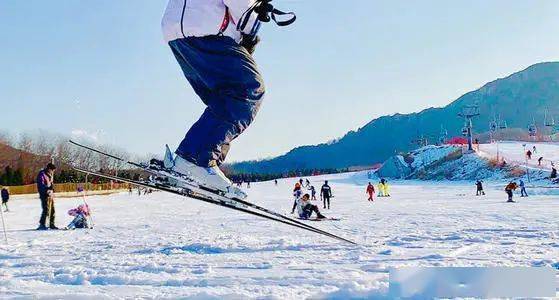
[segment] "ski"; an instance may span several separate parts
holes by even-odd
[[[209,195],[203,194],[205,191],[198,191],[198,192],[188,188],[174,188],[162,185],[148,183],[106,174],[79,168],[80,167],[73,167],[76,171],[117,181],[128,183],[135,185],[158,190],[194,199],[239,211],[285,224],[330,237],[337,240],[342,241],[356,245],[356,243],[349,240],[313,227],[304,226],[284,220],[255,211],[236,206],[230,203],[228,198],[217,195]],[[217,198],[223,198],[221,199],[215,199]]]
[[[319,218],[313,217],[315,218],[310,218],[304,219],[300,218],[300,220],[309,221],[321,222],[322,221],[341,221],[341,218],[330,217],[324,218]]]
[[[164,174],[156,170],[150,169],[148,165],[143,164],[131,161],[125,159],[79,143],[69,140],[70,143],[74,145],[114,159],[131,165],[132,166],[137,167],[150,174],[161,177],[172,178],[176,180],[183,180],[183,183],[186,183],[190,185],[189,189],[199,189],[201,193],[206,193],[208,192],[220,197],[226,198],[230,202],[232,201],[240,204],[272,215],[292,223],[294,223],[321,234],[330,236],[331,235],[336,236],[328,232],[309,225],[305,223],[268,209],[247,201],[240,199],[226,197],[214,191],[201,187],[190,182],[184,182],[189,179],[179,176],[181,175],[175,176],[171,175],[168,171]],[[345,241],[355,244],[355,243],[348,240]]]

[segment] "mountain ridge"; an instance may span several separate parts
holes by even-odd
[[[559,62],[542,62],[527,67],[522,70],[486,83],[476,90],[468,92],[443,107],[431,107],[407,114],[396,113],[375,118],[356,130],[351,130],[341,137],[324,143],[296,147],[284,154],[277,157],[258,161],[248,161],[231,164],[230,168],[236,173],[283,173],[296,170],[308,169],[345,168],[358,165],[369,165],[380,162],[397,152],[410,150],[413,146],[410,141],[420,135],[438,136],[443,122],[445,128],[453,136],[459,135],[464,121],[457,116],[463,105],[479,104],[481,115],[473,121],[477,133],[487,132],[489,121],[500,115],[513,128],[525,128],[532,118],[541,118],[547,108],[553,116],[559,114]],[[530,116],[526,116],[526,111],[531,112]]]

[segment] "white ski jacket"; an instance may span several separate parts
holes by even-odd
[[[169,0],[168,4],[161,23],[165,41],[169,42],[174,40],[191,36],[204,36],[221,34],[231,37],[239,43],[241,36],[241,31],[244,33],[254,35],[258,29],[260,23],[257,19],[257,13],[247,13],[256,0]],[[246,22],[246,26],[241,29],[236,25]]]

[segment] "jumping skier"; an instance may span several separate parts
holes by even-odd
[[[224,162],[230,147],[230,143],[242,133],[253,121],[261,105],[265,91],[263,80],[252,55],[259,40],[257,34],[261,22],[267,22],[271,19],[281,26],[288,25],[294,21],[295,17],[287,21],[276,21],[275,14],[279,13],[268,1],[226,0],[169,0],[161,23],[164,37],[190,85],[207,107],[199,120],[193,124],[176,150],[176,158],[164,161],[175,172],[186,175],[207,188],[220,191],[231,197],[246,198],[246,194],[226,177],[219,167]]]
[[[483,184],[481,180],[477,180],[476,183],[476,187],[477,191],[476,192],[476,196],[485,195],[484,189],[483,188]]]
[[[332,196],[332,192],[331,188],[328,184],[328,183],[327,179],[323,185],[322,184],[320,196],[323,201],[323,208],[326,209],[330,209],[330,199]]]
[[[367,187],[366,189],[366,193],[369,195],[368,200],[369,201],[374,201],[374,194],[375,192],[374,185],[369,182]]]
[[[505,192],[506,192],[508,197],[508,201],[506,202],[515,202],[513,199],[513,192],[518,186],[516,182],[512,181],[505,187]]]

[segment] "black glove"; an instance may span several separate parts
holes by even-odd
[[[260,40],[259,36],[251,36],[247,34],[242,34],[241,37],[240,45],[244,47],[250,54],[253,54],[255,50],[256,45],[260,42]]]

